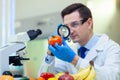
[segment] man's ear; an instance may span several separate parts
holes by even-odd
[[[87,23],[89,27],[90,30],[93,26],[93,22],[92,18],[88,18]]]

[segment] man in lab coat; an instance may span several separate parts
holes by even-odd
[[[74,43],[72,46],[68,45],[63,39],[63,45],[61,45],[61,46],[56,43],[55,47],[54,47],[50,45],[49,44],[48,49],[51,50],[47,52],[47,55],[45,59],[45,63],[48,64],[49,64],[49,70],[53,71],[51,72],[55,71],[55,73],[59,72],[63,72],[68,71],[71,73],[77,73],[78,69],[81,67],[85,67],[89,65],[89,61],[91,61],[91,59],[94,63],[94,67],[96,72],[96,79],[94,80],[120,80],[120,47],[117,43],[112,40],[105,34],[101,34],[97,35],[93,33],[93,21],[91,12],[88,7],[80,3],[74,3],[65,8],[61,13],[64,25],[67,25],[70,30],[70,37],[73,43]],[[83,46],[87,49],[86,50],[84,57],[81,56],[81,55],[82,54],[78,55],[78,49]],[[51,55],[51,51],[52,53],[54,56]],[[43,69],[42,67],[41,69]]]

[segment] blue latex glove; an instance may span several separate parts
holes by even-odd
[[[60,59],[64,61],[71,62],[72,62],[76,54],[75,53],[67,44],[64,39],[62,39],[63,43],[62,41],[62,45],[58,45],[58,43],[55,44],[55,47],[54,47],[50,45],[48,46],[49,50],[53,53],[53,55]]]

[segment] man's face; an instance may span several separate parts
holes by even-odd
[[[73,12],[70,14],[64,16],[64,24],[68,26],[70,29],[70,36],[73,42],[77,42],[81,44],[81,45],[86,43],[90,38],[91,37],[91,33],[92,27],[91,29],[92,23],[92,19],[91,18],[87,18],[89,19],[87,20],[82,24],[82,22],[83,18],[81,17],[80,16],[78,12],[76,11],[74,12]]]

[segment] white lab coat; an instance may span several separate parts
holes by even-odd
[[[61,60],[57,59],[55,59],[55,66],[54,65],[53,67],[54,64],[50,65],[51,68],[54,68],[55,67],[55,70],[57,70],[59,72],[63,70],[69,71],[71,73],[77,73],[78,69],[75,67],[86,67],[84,66],[88,65],[89,61],[93,60],[94,62],[94,67],[96,71],[97,75],[96,74],[96,79],[94,80],[120,80],[120,46],[116,43],[110,39],[109,38],[107,35],[103,34],[104,35],[97,35],[101,37],[100,38],[96,44],[88,53],[85,58],[86,59],[83,59],[79,62],[81,62],[79,66],[77,65],[78,66],[73,66],[71,63],[65,62]],[[75,52],[77,51],[77,47],[79,46],[76,45],[74,46],[73,44],[71,48],[74,48]]]

